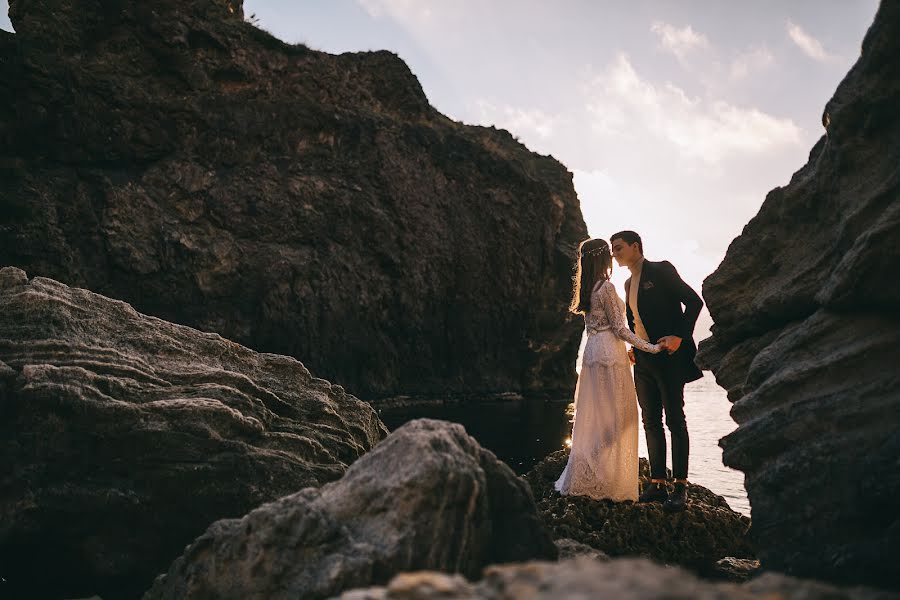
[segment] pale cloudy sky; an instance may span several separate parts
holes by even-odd
[[[642,234],[648,259],[669,259],[699,292],[702,280],[718,266],[730,242],[757,211],[769,189],[783,184],[805,163],[810,148],[822,134],[821,116],[824,105],[858,55],[862,38],[875,13],[878,0],[760,0],[753,2],[698,0],[556,0],[245,0],[245,10],[262,27],[281,39],[333,53],[387,48],[399,54],[417,75],[432,105],[459,122],[506,127],[533,151],[554,156],[574,173],[574,182],[591,235],[605,237],[626,227]],[[709,317],[702,315],[696,338],[708,336]],[[627,274],[618,269],[613,279],[620,288]],[[3,10],[0,27],[10,29]]]

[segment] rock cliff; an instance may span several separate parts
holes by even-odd
[[[289,357],[257,353],[217,336],[142,315],[126,304],[44,278],[29,279],[19,268],[0,269],[0,547],[0,598],[80,597],[98,593],[105,598],[137,597],[191,541],[217,519],[241,516],[264,502],[339,478],[348,466],[387,434],[371,406],[345,393],[341,387],[313,377],[303,365]]]
[[[698,361],[713,370],[734,404],[731,414],[740,426],[721,442],[725,464],[743,471],[752,508],[753,528],[763,566],[790,573],[839,581],[898,587],[900,532],[900,370],[900,167],[900,2],[883,1],[863,43],[861,56],[825,107],[823,122],[826,134],[813,148],[807,163],[785,187],[770,191],[760,210],[731,245],[723,262],[703,284],[703,294],[715,323],[712,337],[702,343]]]
[[[553,158],[534,155],[505,131],[454,123],[430,106],[415,76],[399,58],[387,52],[332,55],[281,42],[243,20],[240,1],[208,0],[115,1],[11,0],[10,15],[16,34],[0,33],[0,262],[129,302],[141,312],[222,335],[253,348],[297,357],[317,374],[367,398],[398,394],[515,391],[570,395],[581,324],[566,313],[575,245],[587,235],[569,172]]]

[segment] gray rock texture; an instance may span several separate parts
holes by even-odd
[[[416,78],[402,60],[387,52],[332,55],[279,41],[243,20],[240,0],[124,0],[118,1],[12,0],[9,15],[17,33],[0,32],[0,262],[129,302],[141,312],[222,335],[257,350],[295,356],[317,374],[368,400],[385,396],[513,391],[571,396],[582,323],[567,312],[576,244],[588,236],[569,172],[553,158],[532,154],[506,131],[455,123],[432,108]]]
[[[826,134],[813,148],[807,164],[795,174],[787,186],[770,191],[759,212],[732,243],[722,264],[703,284],[703,294],[715,323],[712,337],[702,342],[698,362],[714,371],[718,381],[728,391],[738,429],[722,440],[724,464],[742,470],[752,508],[753,530],[763,567],[809,577],[900,587],[900,462],[900,203],[900,2],[884,1],[863,43],[861,56],[826,106],[823,118]]]
[[[662,562],[681,565],[708,577],[728,577],[728,571],[717,568],[717,561],[726,557],[754,558],[754,548],[748,536],[750,519],[730,509],[724,498],[699,485],[690,484],[688,495],[689,502],[685,511],[674,515],[665,512],[660,503],[643,503],[600,501],[581,496],[561,496],[552,486],[562,472],[568,459],[568,450],[561,450],[550,455],[534,467],[525,477],[531,486],[542,519],[555,538],[572,540],[585,544],[610,556],[642,556]],[[649,483],[649,462],[641,458],[639,479],[641,487]]]
[[[256,353],[224,338],[137,313],[130,305],[44,278],[28,279],[22,270],[7,267],[0,270],[0,466],[0,597],[82,597],[96,593],[107,599],[138,596],[176,558],[186,545],[219,518],[240,516],[264,502],[341,477],[347,467],[388,433],[370,406],[315,376],[292,357]]]
[[[741,582],[749,579],[757,575],[760,569],[760,562],[755,559],[745,559],[730,557],[726,557],[716,562],[714,570],[708,577],[718,579]]]
[[[557,548],[559,561],[561,560],[578,557],[585,557],[603,561],[611,559],[608,555],[588,545],[569,538],[561,538],[553,540]]]
[[[858,587],[844,588],[772,573],[766,574],[746,583],[715,583],[702,580],[679,568],[662,566],[644,559],[620,559],[604,562],[588,558],[578,558],[557,563],[541,562],[488,567],[481,582],[467,582],[463,577],[424,571],[398,575],[385,587],[352,590],[340,596],[341,600],[555,600],[563,599],[582,600],[596,599],[642,600],[780,600],[895,600],[900,596],[875,589]]]
[[[424,569],[456,572],[475,578],[485,565],[539,558],[556,558],[557,550],[539,519],[527,484],[476,442],[459,424],[422,419],[404,425],[353,464],[341,479],[317,489],[307,489],[262,506],[242,518],[216,522],[174,562],[168,573],[158,578],[144,600],[195,598],[235,598],[300,599],[329,597],[350,588],[385,583],[398,572]]]

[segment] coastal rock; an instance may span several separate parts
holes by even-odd
[[[476,442],[459,424],[422,419],[400,427],[348,469],[342,479],[317,489],[307,489],[262,506],[242,518],[216,522],[175,561],[167,574],[158,578],[144,600],[195,598],[238,598],[301,599],[329,597],[350,588],[385,583],[398,572],[423,569],[457,572],[473,578],[488,564],[557,557],[557,550],[538,518],[527,484]]]
[[[747,535],[751,523],[748,518],[730,509],[724,498],[699,485],[689,484],[689,503],[685,511],[674,515],[665,512],[660,503],[643,503],[600,501],[581,496],[561,496],[553,487],[568,459],[568,450],[560,450],[550,455],[532,469],[525,477],[531,486],[542,519],[555,538],[570,538],[612,556],[642,556],[662,562],[684,566],[704,575],[717,576],[716,562],[725,557],[754,558],[754,548]],[[646,459],[641,459],[640,486],[649,484],[649,466]]]
[[[662,566],[644,559],[619,559],[605,562],[582,558],[555,563],[539,562],[490,567],[485,570],[483,579],[477,583],[469,582],[461,577],[432,572],[405,573],[397,576],[385,587],[352,590],[340,596],[340,600],[517,600],[524,598],[539,600],[614,598],[618,600],[653,600],[661,598],[672,600],[720,600],[724,598],[735,600],[803,600],[818,599],[839,600],[896,600],[898,595],[867,588],[843,588],[772,573],[765,574],[745,584],[717,583],[700,580],[690,573],[679,568]]]
[[[697,362],[712,370],[734,404],[731,414],[740,427],[721,441],[724,464],[742,470],[752,509],[753,531],[763,568],[839,582],[874,584],[900,589],[896,575],[900,568],[900,467],[900,312],[900,243],[900,112],[900,3],[883,1],[863,43],[861,56],[826,106],[823,119],[826,134],[813,148],[808,161],[785,187],[771,190],[760,210],[730,246],[723,262],[703,284],[703,294],[715,324],[712,337],[702,343]]]
[[[560,538],[553,541],[558,551],[558,558],[561,560],[578,557],[586,557],[601,561],[610,560],[608,555],[588,545],[569,538]]]
[[[431,107],[417,79],[402,60],[388,52],[329,54],[282,42],[241,19],[241,0],[132,0],[80,3],[67,0],[11,0],[10,17],[17,33],[0,32],[0,262],[129,302],[141,312],[219,334],[257,350],[294,356],[319,375],[366,399],[392,396],[511,391],[571,396],[575,380],[573,371],[583,324],[567,311],[576,244],[588,236],[570,173],[552,157],[533,154],[506,131],[455,123]]]
[[[758,574],[760,567],[760,562],[755,559],[743,559],[731,557],[726,557],[716,562],[713,573],[708,574],[707,577],[732,581],[745,581]]]
[[[101,596],[105,598],[133,597],[146,590],[187,544],[219,518],[240,516],[264,502],[339,478],[348,466],[388,433],[370,406],[334,385],[316,378],[294,358],[254,352],[221,337],[139,314],[130,305],[44,278],[29,279],[22,270],[7,267],[0,270],[0,503],[0,596],[20,598]]]

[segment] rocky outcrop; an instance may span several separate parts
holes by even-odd
[[[553,541],[558,551],[558,558],[561,560],[579,557],[585,557],[597,560],[605,561],[611,559],[608,555],[588,545],[569,538],[558,538]]]
[[[763,567],[840,582],[861,582],[898,588],[900,530],[900,370],[900,284],[896,278],[900,264],[900,111],[900,2],[885,1],[863,43],[861,56],[826,106],[823,121],[827,134],[814,146],[807,164],[783,187],[770,192],[760,210],[732,243],[721,266],[704,282],[703,294],[715,323],[712,337],[702,343],[698,360],[713,371],[734,404],[732,415],[740,427],[722,440],[724,464],[742,470],[752,509],[753,527]]]
[[[312,376],[302,364],[289,357],[257,353],[217,336],[142,315],[126,304],[44,278],[29,279],[19,268],[0,269],[0,483],[0,594],[4,597],[80,597],[98,593],[105,598],[134,597],[145,590],[191,540],[217,519],[241,516],[256,506],[301,489],[337,479],[349,465],[387,434],[371,407],[344,392],[342,388]]]
[[[662,566],[643,559],[623,559],[601,562],[586,557],[557,563],[539,562],[491,567],[485,570],[483,579],[476,584],[462,577],[426,571],[398,575],[386,587],[352,590],[341,595],[340,600],[518,600],[524,598],[531,600],[557,600],[563,598],[614,598],[618,600],[648,600],[662,598],[673,600],[720,600],[724,598],[736,600],[803,600],[816,599],[843,600],[897,600],[897,595],[866,588],[842,588],[773,573],[765,574],[745,584],[714,583],[701,580],[682,569]]]
[[[717,561],[726,557],[753,558],[754,549],[747,535],[751,523],[748,518],[730,509],[724,498],[699,485],[689,485],[689,503],[685,512],[673,515],[665,512],[659,503],[643,503],[599,501],[581,496],[561,496],[553,487],[568,459],[568,450],[561,450],[549,455],[524,476],[531,486],[542,519],[555,538],[569,538],[612,556],[643,556],[661,562],[681,565],[709,577],[724,577],[728,572],[716,566]],[[640,461],[640,487],[649,483],[649,464],[643,457]]]
[[[318,489],[307,489],[259,508],[242,518],[216,522],[175,561],[167,574],[158,578],[144,600],[194,598],[254,598],[289,599],[326,598],[353,587],[384,583],[401,571],[424,569],[457,572],[473,578],[488,564],[525,560],[529,558],[556,558],[557,550],[540,523],[527,484],[468,435],[460,425],[423,419],[406,423],[349,468],[342,479]]]
[[[79,3],[66,0],[12,0],[9,12],[16,34],[0,33],[0,262],[126,301],[144,313],[216,333],[258,350],[294,356],[319,375],[366,399],[391,395],[507,391],[570,395],[582,323],[567,313],[575,245],[587,235],[570,173],[553,158],[532,154],[507,132],[452,122],[430,106],[415,76],[397,56],[386,52],[333,55],[283,43],[241,19],[241,0],[131,0]]]
[[[752,559],[730,557],[726,557],[716,562],[714,570],[710,575],[713,579],[721,579],[729,581],[743,582],[759,574],[760,564],[758,560]]]

